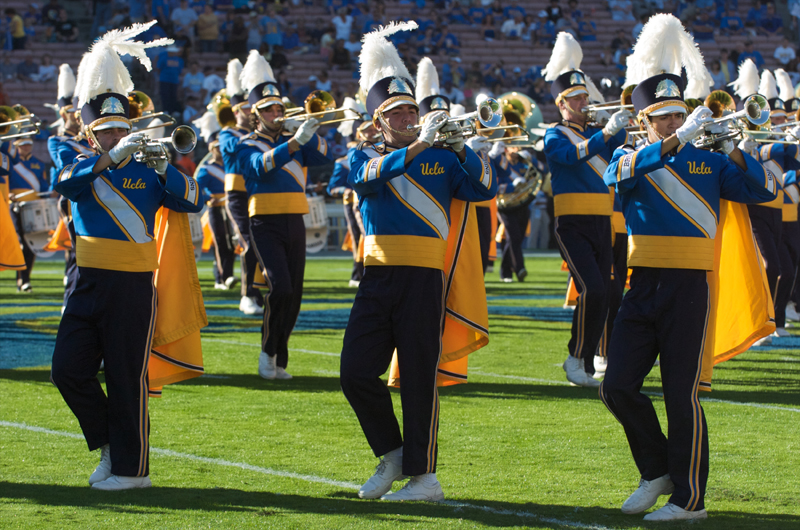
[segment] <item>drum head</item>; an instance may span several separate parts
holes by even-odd
[[[326,247],[327,241],[328,230],[327,227],[323,229],[306,229],[306,249],[307,253],[318,253]]]

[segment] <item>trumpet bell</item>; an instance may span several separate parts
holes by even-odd
[[[135,90],[128,94],[130,113],[130,119],[134,120],[154,111],[154,105],[151,98],[143,92],[138,90]]]
[[[187,154],[195,149],[197,142],[197,136],[192,127],[185,125],[181,125],[176,127],[171,136],[171,142],[176,151],[182,154]]]
[[[503,115],[501,111],[500,103],[495,98],[487,98],[478,104],[477,115],[478,120],[481,126],[488,128],[498,126],[503,119]]]
[[[12,107],[8,106],[0,106],[0,135],[4,135],[11,131],[12,125],[3,125],[3,124],[17,120],[17,113]]]
[[[335,119],[335,113],[333,112],[336,108],[336,104],[332,95],[325,91],[319,90],[315,90],[308,95],[304,102],[304,106],[305,112],[313,117],[318,117],[319,121],[325,121]]]

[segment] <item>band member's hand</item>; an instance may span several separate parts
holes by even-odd
[[[118,164],[124,160],[124,159],[138,151],[146,134],[142,132],[137,132],[124,137],[120,139],[116,146],[109,150],[108,154],[114,164]]]
[[[451,137],[444,141],[450,148],[457,153],[459,153],[464,150],[464,144],[466,143],[466,139],[460,133],[455,136],[451,136]]]
[[[283,123],[283,127],[286,132],[290,134],[295,134],[303,122],[299,120],[291,119],[293,118],[287,118]]]
[[[506,144],[503,141],[497,141],[490,150],[488,154],[489,158],[496,158],[500,156],[505,153]]]
[[[603,110],[599,110],[595,112],[594,121],[601,125],[605,125],[609,122],[611,118],[611,114],[607,111]]]
[[[800,126],[796,126],[786,131],[796,139],[800,139]]]
[[[626,109],[621,109],[610,116],[608,123],[604,126],[603,131],[604,135],[611,136],[615,135],[629,124],[632,115],[630,111]]]
[[[728,155],[734,150],[736,146],[732,139],[728,139],[721,142],[718,142],[715,147],[717,150],[727,155]]]
[[[435,140],[436,134],[446,123],[447,119],[447,114],[443,111],[437,111],[427,115],[420,132],[419,141],[431,146],[432,146]]]
[[[305,145],[313,136],[317,131],[319,127],[319,121],[314,118],[310,118],[304,121],[297,130],[293,137],[297,141],[299,145]]]
[[[166,159],[157,159],[155,167],[155,171],[158,175],[162,175],[162,176],[166,174],[168,165],[169,165],[169,161]]]
[[[760,149],[760,144],[747,135],[745,138],[739,142],[738,147],[741,151],[745,152],[752,156]]]
[[[706,107],[701,105],[696,108],[681,127],[676,132],[677,138],[681,144],[686,144],[702,134],[705,130],[703,125],[712,120],[712,111]]]
[[[488,153],[492,146],[485,137],[481,136],[474,136],[466,141],[466,145],[470,147],[474,152],[480,154],[484,154]]]

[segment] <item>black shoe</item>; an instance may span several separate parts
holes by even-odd
[[[527,270],[524,268],[517,273],[517,277],[519,282],[523,282],[525,278],[526,278],[528,274]]]

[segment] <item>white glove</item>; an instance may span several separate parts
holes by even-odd
[[[745,135],[745,138],[739,142],[738,147],[741,151],[745,152],[752,156],[760,150],[760,144],[750,137]]]
[[[428,146],[432,146],[435,140],[436,134],[446,123],[447,117],[447,113],[443,111],[436,111],[426,115],[425,120],[422,126],[419,137],[419,141],[426,143]]]
[[[800,126],[795,126],[797,127],[790,128],[787,132],[795,138],[800,140]]]
[[[109,156],[114,164],[118,164],[124,160],[124,159],[138,151],[141,146],[142,141],[146,134],[142,132],[137,132],[124,137],[120,139],[116,146],[108,151]]]
[[[283,123],[283,128],[286,132],[290,134],[294,134],[299,128],[303,122],[301,121],[290,118],[287,118]]]
[[[157,174],[162,176],[166,174],[169,163],[169,161],[165,159],[159,159],[157,161],[154,169]]]
[[[716,149],[722,152],[728,156],[736,147],[732,139],[727,139],[722,142],[717,144]]]
[[[505,143],[501,141],[497,141],[493,146],[487,155],[491,158],[496,158],[504,154],[505,150]]]
[[[622,109],[612,114],[607,123],[603,128],[604,135],[613,136],[616,134],[629,124],[632,115],[630,111],[626,109]]]
[[[458,153],[462,151],[464,147],[466,141],[464,137],[460,134],[448,138],[444,141],[448,146],[452,148],[454,152]]]
[[[703,125],[712,119],[712,111],[706,107],[701,105],[695,108],[691,115],[687,118],[685,123],[675,132],[681,144],[685,144],[699,136],[704,132]]]
[[[319,127],[319,121],[315,118],[309,118],[302,123],[295,133],[293,137],[301,146],[307,144],[317,131]]]
[[[472,149],[476,154],[487,154],[492,146],[485,137],[481,136],[474,136],[466,141],[466,145]]]
[[[594,121],[599,124],[604,125],[608,123],[611,118],[611,114],[607,111],[603,110],[599,110],[595,112],[595,117]]]

